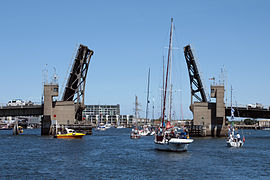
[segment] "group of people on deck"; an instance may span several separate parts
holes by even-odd
[[[239,133],[237,132],[236,136],[235,133],[235,132],[233,127],[229,127],[229,138],[228,136],[229,140],[236,142],[239,142],[241,139],[241,137]]]
[[[187,139],[189,138],[187,129],[183,128],[185,129],[173,128],[169,128],[171,129],[165,129],[165,135],[167,139],[176,138],[180,138]],[[159,136],[163,135],[163,129],[159,127],[157,133]]]

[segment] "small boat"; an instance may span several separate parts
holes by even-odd
[[[239,142],[237,139],[233,139],[229,138],[226,142],[228,147],[242,147],[244,145],[244,141],[243,140],[239,140]]]
[[[97,130],[104,131],[106,130],[106,127],[104,126],[99,126],[95,129]]]
[[[105,124],[105,129],[107,129],[111,128],[111,124]]]
[[[242,140],[239,133],[238,132],[235,136],[235,130],[233,126],[233,123],[231,127],[229,127],[228,134],[229,135],[226,141],[227,146],[230,147],[236,147],[238,148],[243,146],[245,141],[245,137],[243,136]]]
[[[23,127],[22,126],[18,126],[18,129],[20,133],[23,133]]]
[[[130,138],[133,139],[140,139],[141,136],[138,130],[137,129],[137,128],[133,129],[132,130],[132,131],[130,135]]]
[[[72,129],[65,128],[67,133],[65,134],[61,134],[60,132],[55,135],[54,137],[57,138],[64,138],[75,139],[79,139],[83,137],[84,136],[86,135],[82,133],[78,133],[76,132]]]
[[[140,139],[141,136],[139,131],[138,128],[138,120],[137,122],[138,118],[138,105],[139,105],[137,96],[135,96],[135,126],[132,130],[130,134],[130,138],[133,139]]]
[[[120,125],[120,126],[115,127],[118,129],[126,128],[124,126]]]
[[[230,122],[231,120],[231,126],[228,126],[228,136],[226,142],[227,146],[230,147],[236,147],[238,148],[243,146],[245,141],[245,137],[244,136],[242,131],[242,138],[243,136],[242,140],[241,137],[239,133],[235,133],[234,122],[234,113],[235,111],[233,107],[232,106],[232,101],[231,103],[231,117]],[[232,90],[233,90],[231,86],[231,102],[232,100]]]
[[[139,131],[140,135],[143,136],[149,136],[151,133],[149,129],[147,128],[149,127],[143,127],[143,129]]]
[[[5,126],[0,126],[0,130],[12,130],[12,128],[8,125],[3,125]]]
[[[14,123],[13,131],[13,135],[18,135],[22,133],[23,133],[23,127],[18,125],[18,121],[16,121],[15,125]]]

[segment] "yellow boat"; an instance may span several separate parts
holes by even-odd
[[[63,134],[59,133],[54,136],[56,138],[64,138],[75,139],[79,139],[83,137],[84,136],[86,135],[82,133],[78,133],[76,132],[72,129],[70,129],[66,128],[67,133],[65,134]]]
[[[19,133],[23,133],[23,127],[22,126],[18,126]]]

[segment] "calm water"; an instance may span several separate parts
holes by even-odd
[[[93,131],[93,136],[86,136],[80,140],[71,140],[55,139],[51,137],[40,136],[40,129],[34,130],[25,130],[23,134],[19,136],[12,136],[12,131],[0,131],[0,178],[5,179],[110,179],[207,179],[270,179],[270,131],[256,131],[254,130],[244,131],[246,138],[246,143],[243,148],[226,148],[225,138],[196,138],[193,144],[189,146],[189,151],[182,153],[163,152],[154,150],[153,137],[143,137],[138,140],[130,140],[129,135],[130,129],[110,129],[106,131]]]

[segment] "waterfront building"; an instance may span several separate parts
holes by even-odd
[[[103,123],[105,124],[120,125],[128,126],[132,125],[133,121],[133,115],[120,115],[120,105],[118,104],[116,105],[86,105],[86,107],[84,111],[83,112],[83,116],[85,120],[90,122],[91,124],[96,125]]]
[[[262,128],[270,128],[270,120],[269,119],[265,119],[263,120],[259,120],[258,123],[259,127]]]

